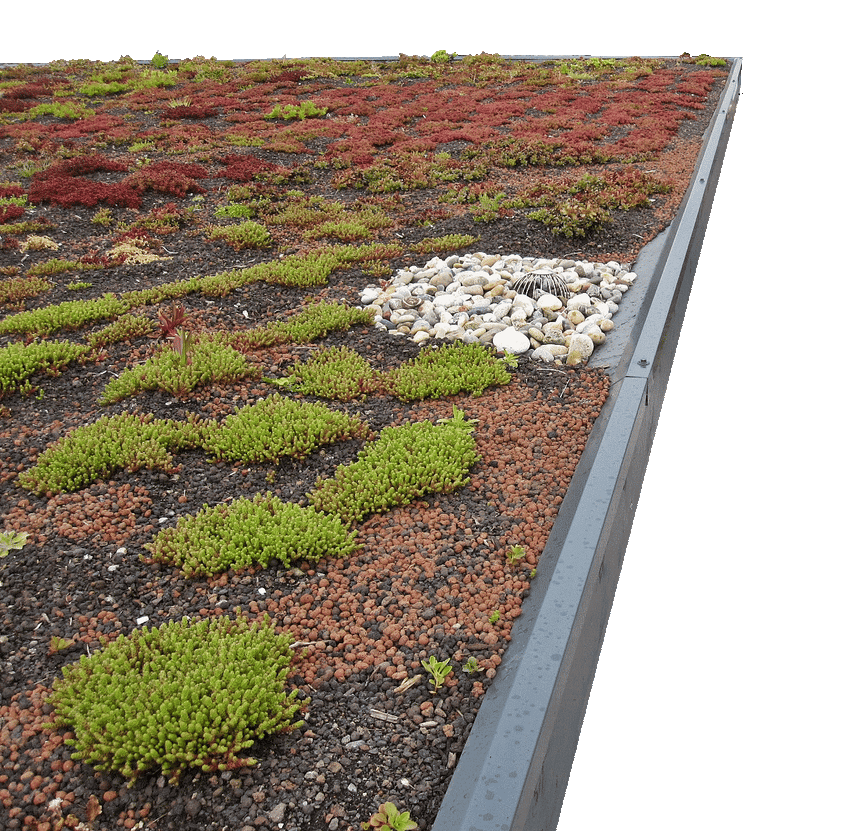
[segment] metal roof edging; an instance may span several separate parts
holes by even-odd
[[[622,361],[625,371],[614,383],[564,499],[538,569],[536,590],[525,601],[497,675],[482,703],[432,827],[432,831],[551,831],[557,824],[655,432],[740,91],[741,58],[734,59],[690,185],[653,269],[654,292],[646,298],[631,346]]]

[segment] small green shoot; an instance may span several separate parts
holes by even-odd
[[[420,662],[424,669],[430,674],[433,687],[433,693],[436,693],[443,685],[447,677],[452,671],[449,660],[439,662],[432,654],[427,661]]]
[[[497,609],[489,616],[489,621],[491,624],[495,624],[499,621],[500,617],[500,613]]]
[[[60,636],[52,636],[50,643],[50,654],[55,654],[74,645],[74,641]]]
[[[22,549],[29,535],[23,532],[4,531],[0,533],[0,558],[6,557],[11,549],[21,550]]]
[[[506,555],[510,565],[514,565],[520,560],[524,558],[526,554],[524,547],[517,545],[513,545]]]
[[[380,805],[378,811],[371,816],[369,821],[361,823],[361,828],[365,831],[411,831],[419,826],[411,820],[409,811],[400,812],[392,802],[385,802]]]
[[[471,656],[466,662],[462,668],[464,672],[471,674],[481,671],[481,667],[475,657]]]

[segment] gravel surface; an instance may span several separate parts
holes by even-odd
[[[139,558],[155,533],[205,505],[271,490],[284,501],[302,501],[317,478],[354,459],[364,443],[356,439],[328,446],[301,462],[255,465],[211,463],[201,451],[180,452],[174,472],[126,471],[74,493],[33,496],[15,482],[49,445],[75,427],[127,410],[163,418],[220,418],[272,391],[264,381],[205,387],[178,397],[156,390],[104,407],[96,402],[110,378],[151,354],[155,341],[143,338],[107,347],[99,361],[35,379],[34,395],[7,394],[0,401],[0,520],[4,529],[28,532],[27,544],[0,563],[0,827],[246,831],[265,828],[310,831],[358,828],[385,799],[409,811],[423,831],[430,827],[487,687],[496,674],[524,599],[534,588],[534,571],[594,421],[605,403],[610,379],[604,370],[539,364],[521,356],[510,384],[474,397],[464,395],[411,404],[378,394],[354,403],[322,402],[362,417],[374,430],[408,421],[449,417],[458,406],[473,420],[479,458],[467,487],[370,517],[357,526],[362,550],[351,559],[253,568],[212,578],[185,579],[172,567],[144,564]],[[143,775],[132,789],[118,774],[100,773],[71,758],[70,732],[43,730],[52,713],[47,695],[63,667],[137,627],[179,619],[234,614],[238,609],[253,618],[268,614],[305,647],[288,680],[305,699],[305,727],[258,741],[251,751],[258,765],[213,775],[189,772],[174,786],[155,773]],[[716,83],[705,108],[685,123],[667,151],[646,164],[674,187],[647,207],[617,212],[602,230],[582,240],[565,240],[518,212],[483,224],[461,210],[447,210],[423,226],[412,220],[436,205],[433,188],[404,193],[404,218],[390,234],[408,246],[426,237],[469,232],[477,241],[463,250],[632,263],[641,247],[668,223],[687,185],[720,85]],[[266,252],[236,251],[208,239],[194,225],[160,239],[165,261],[79,272],[93,287],[69,292],[70,275],[59,275],[49,293],[25,301],[26,309],[244,267],[274,258]],[[323,289],[296,289],[257,283],[216,300],[192,294],[183,300],[192,330],[233,330],[269,323],[313,297],[354,303],[373,275],[353,269],[333,274]],[[417,355],[420,347],[365,326],[307,346],[279,346],[246,354],[265,376],[277,377],[319,345],[353,347],[377,368],[390,369]],[[26,216],[42,218],[65,258],[104,246],[103,230],[91,222],[95,208],[41,205]],[[58,255],[54,252],[24,252],[6,236],[0,258],[9,276]],[[495,172],[500,184],[553,180],[568,174],[561,168],[522,168]],[[441,690],[432,695],[420,662],[431,655],[451,659],[454,670]],[[0,139],[5,179],[23,151],[9,137]],[[391,269],[424,264],[430,257],[407,253],[389,262]],[[311,192],[332,196],[326,173],[317,171]],[[510,566],[505,554],[514,544],[525,547],[526,558]],[[299,240],[276,239],[276,253],[293,253]],[[148,194],[145,212],[172,199]],[[82,343],[89,329],[54,336]],[[482,669],[473,675],[460,669],[471,656]],[[206,181],[210,221],[216,182]],[[56,636],[71,642],[59,652],[50,645]],[[0,347],[17,340],[3,335]]]

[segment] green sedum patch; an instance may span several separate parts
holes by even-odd
[[[55,681],[50,699],[57,715],[50,728],[70,727],[75,736],[68,742],[77,749],[71,757],[92,765],[99,771],[117,771],[132,783],[144,772],[159,767],[175,784],[182,772],[194,767],[210,773],[256,764],[256,759],[240,756],[258,739],[275,732],[301,727],[304,721],[292,722],[301,705],[296,691],[283,691],[292,658],[290,634],[277,635],[269,619],[251,624],[240,618],[221,617],[214,620],[169,622],[160,627],[135,630],[129,637],[123,635],[100,651],[63,668],[63,677]]]
[[[471,423],[465,420],[463,412],[457,410],[454,417],[441,423],[417,422],[384,429],[376,441],[371,443],[359,453],[355,462],[337,468],[333,477],[328,479],[319,478],[308,496],[309,502],[319,510],[339,515],[346,522],[360,522],[367,514],[383,512],[408,503],[428,493],[448,493],[465,485],[469,482],[468,471],[478,459]]]
[[[174,467],[172,451],[195,445],[199,439],[197,426],[192,422],[155,419],[151,414],[141,415],[122,413],[114,416],[104,416],[93,423],[77,428],[51,445],[39,456],[35,465],[19,475],[18,482],[25,489],[36,494],[72,492],[85,487],[102,478],[106,479],[119,470],[136,471],[143,468],[169,471]]]
[[[226,336],[228,342],[240,349],[254,349],[289,343],[305,344],[326,336],[331,332],[344,332],[356,325],[369,325],[374,322],[373,311],[359,309],[332,302],[320,301],[310,303],[301,311],[289,317],[284,321],[277,321],[267,325],[232,333]]]
[[[108,383],[99,402],[104,405],[113,403],[143,391],[163,390],[177,397],[199,386],[231,383],[241,379],[259,377],[259,371],[248,363],[242,354],[216,338],[200,337],[192,343],[190,355],[177,353],[171,346],[161,347],[154,356],[144,363],[128,369]]]
[[[216,458],[249,463],[277,462],[283,457],[304,458],[320,446],[356,437],[365,439],[370,428],[362,421],[345,413],[331,410],[323,405],[283,398],[276,393],[262,400],[244,407],[229,416],[220,424],[213,422],[204,425],[202,444],[205,450]]]
[[[74,361],[83,360],[90,350],[87,346],[72,343],[65,341],[35,342],[26,345],[16,343],[0,348],[0,396],[8,392],[16,391],[26,393],[32,391],[31,376],[40,373],[56,373]]]
[[[414,359],[384,374],[383,383],[387,392],[405,401],[410,401],[468,393],[479,397],[488,386],[509,384],[511,379],[504,360],[498,357],[479,344],[454,343],[445,345],[435,350],[423,351]]]
[[[273,241],[271,235],[263,225],[252,220],[248,220],[237,225],[211,228],[209,232],[210,240],[222,239],[237,250],[270,248]]]
[[[377,390],[379,383],[379,375],[361,355],[347,347],[337,347],[323,348],[319,347],[306,362],[296,367],[288,376],[273,381],[272,383],[299,393],[341,401],[350,401],[363,398]]]
[[[286,566],[297,560],[315,560],[325,557],[339,558],[351,555],[357,548],[356,535],[338,516],[325,514],[313,508],[283,502],[270,493],[265,495],[258,494],[252,499],[243,498],[213,507],[206,506],[196,515],[180,517],[176,526],[160,532],[146,548],[153,554],[150,560],[179,567],[185,577],[211,576],[230,569],[239,570],[254,564],[267,567],[271,559],[276,558]]]
[[[35,335],[44,337],[62,329],[73,330],[98,321],[116,317],[129,311],[131,304],[109,293],[95,300],[77,301],[69,301],[33,310],[21,312],[0,320],[0,335],[9,334]]]

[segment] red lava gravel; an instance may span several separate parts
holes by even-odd
[[[302,501],[317,479],[354,460],[364,443],[357,438],[327,446],[303,460],[268,464],[212,463],[203,451],[178,451],[174,471],[123,471],[75,492],[34,496],[16,482],[52,442],[103,415],[131,411],[177,420],[192,415],[218,419],[279,389],[261,380],[200,387],[177,397],[159,390],[106,406],[96,403],[109,379],[150,355],[157,341],[144,336],[106,346],[98,359],[34,378],[32,392],[7,391],[0,399],[0,530],[27,532],[29,539],[0,562],[0,826],[4,829],[89,829],[345,831],[358,828],[385,800],[407,809],[423,831],[430,828],[482,699],[500,664],[560,505],[590,432],[609,394],[605,370],[540,364],[520,355],[510,383],[482,393],[409,403],[382,394],[328,406],[358,415],[376,432],[387,426],[449,417],[460,407],[473,424],[478,459],[466,488],[427,497],[357,523],[359,551],[349,558],[253,567],[208,578],[184,578],[175,568],[139,559],[156,531],[209,504],[270,491],[287,503]],[[92,220],[108,203],[67,205],[35,201],[24,165],[43,171],[54,161],[96,152],[127,164],[133,135],[151,142],[149,157],[210,165],[214,136],[232,131],[246,136],[247,115],[259,106],[227,68],[220,78],[199,62],[194,78],[208,72],[210,82],[84,100],[92,111],[73,121],[49,114],[17,121],[18,114],[76,86],[92,68],[61,62],[48,68],[0,69],[0,79],[8,82],[0,106],[0,212],[29,192],[26,212],[0,215],[0,272],[7,287],[53,257],[93,263],[96,268],[49,275],[50,289],[0,305],[0,321],[21,311],[242,268],[316,248],[290,226],[270,224],[273,248],[237,250],[205,234],[235,181],[255,188],[253,198],[270,198],[271,180],[244,175],[198,177],[205,201],[158,191],[144,191],[141,206],[111,205],[112,217],[125,225],[108,228]],[[306,701],[304,727],[261,739],[250,750],[258,765],[212,774],[186,771],[175,785],[156,772],[143,774],[131,788],[119,773],[99,772],[72,758],[71,731],[45,729],[53,714],[48,695],[62,668],[141,625],[236,614],[237,609],[252,619],[267,616],[302,645],[287,681]],[[394,220],[374,240],[402,244],[385,259],[385,275],[435,256],[409,247],[426,238],[469,233],[475,241],[454,251],[628,262],[668,223],[686,188],[725,71],[670,61],[647,94],[666,91],[680,111],[684,95],[698,96],[705,109],[689,108],[661,149],[634,163],[668,183],[672,189],[641,208],[611,211],[610,221],[582,239],[565,239],[517,209],[477,222],[464,204],[439,202],[439,183],[373,198]],[[360,265],[331,274],[326,285],[308,290],[256,282],[216,299],[193,293],[182,297],[190,330],[230,331],[270,323],[314,298],[357,304],[360,290],[377,279]],[[260,116],[255,131],[266,143],[231,142],[228,152],[290,171],[280,192],[295,189],[330,200],[363,196],[332,183],[333,168],[311,167],[336,133],[310,135],[306,117],[294,147],[271,147]],[[284,345],[245,353],[263,376],[278,377],[317,346],[349,346],[383,371],[418,355],[419,346],[359,325],[306,346]],[[150,230],[145,247],[164,260],[104,265],[103,257],[125,229],[178,202],[179,228]],[[577,168],[549,164],[492,168],[488,182],[505,193],[604,170],[602,162]],[[347,84],[299,75],[278,79],[292,97],[321,103]],[[453,665],[444,687],[433,695],[420,662],[432,655]],[[182,121],[161,120],[154,92],[174,99]],[[54,333],[49,337],[82,344],[96,326]],[[116,183],[123,175],[102,165],[85,182]],[[609,119],[608,144],[625,135],[624,120]],[[367,116],[330,111],[328,124],[351,123]],[[28,248],[27,235],[47,237],[61,248]],[[409,78],[388,81],[382,94],[414,87]],[[458,158],[457,145],[473,141],[454,136],[441,147]],[[525,558],[509,563],[510,547],[523,546]],[[0,335],[0,349],[29,338]],[[461,668],[473,656],[481,668],[474,675]],[[258,69],[253,84],[274,83]],[[15,222],[37,223],[15,234]],[[96,137],[112,129],[112,144]],[[77,279],[93,286],[67,289]],[[81,122],[100,119],[90,132]]]

